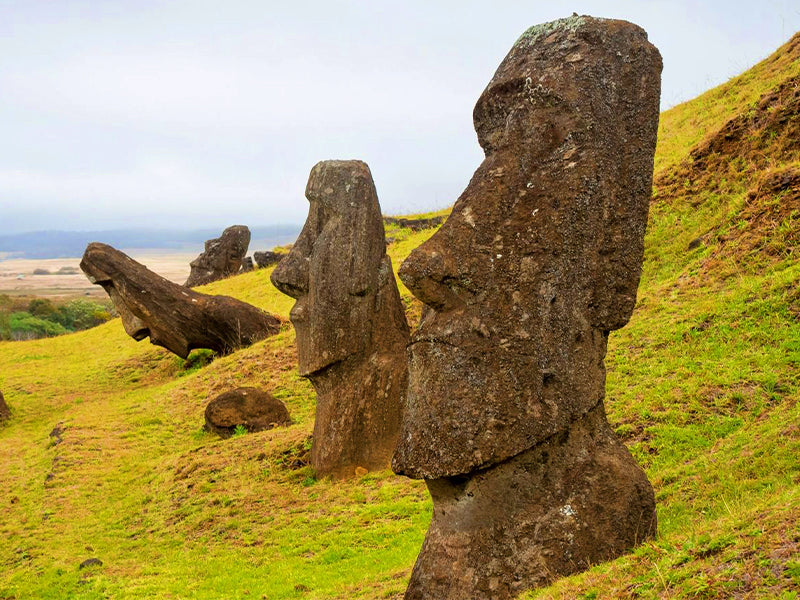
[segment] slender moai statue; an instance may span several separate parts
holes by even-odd
[[[273,271],[271,278],[276,288],[297,300],[289,315],[296,331],[300,375],[309,378],[318,394],[311,461],[318,475],[340,478],[352,475],[358,467],[369,470],[388,468],[398,437],[407,378],[406,348],[409,331],[390,260],[385,251],[385,235],[376,191],[368,165],[360,161],[322,161],[312,169],[306,190],[310,206],[307,221],[291,251]]]
[[[609,332],[625,325],[633,312],[641,269],[659,111],[661,57],[642,29],[628,22],[575,16],[530,28],[514,45],[476,104],[473,123],[486,156],[440,230],[410,254],[399,270],[400,278],[426,306],[409,348],[409,387],[404,423],[392,467],[397,473],[425,480],[434,502],[433,518],[406,593],[406,599],[503,599],[621,554],[656,533],[654,493],[644,473],[608,425],[604,408],[606,348]]]

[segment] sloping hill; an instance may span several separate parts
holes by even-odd
[[[288,322],[280,335],[213,362],[200,351],[186,363],[161,350],[129,339],[116,321],[89,331],[47,340],[0,344],[0,384],[15,418],[0,433],[0,598],[383,598],[401,594],[427,527],[431,508],[424,485],[384,472],[341,484],[315,480],[306,462],[315,401],[310,386],[296,376],[294,334]],[[800,72],[800,36],[796,36],[777,53],[736,79],[662,115],[652,210],[639,301],[631,324],[610,337],[607,405],[611,422],[649,473],[659,500],[659,537],[627,556],[531,594],[527,598],[796,598],[800,583],[800,321],[800,268],[797,264],[798,214],[798,76]],[[295,421],[291,427],[220,441],[200,430],[207,396],[238,384],[263,386],[285,401]],[[267,269],[206,286],[208,291],[229,294],[286,317],[292,302],[269,285]],[[394,266],[432,232],[396,231],[391,249]],[[78,563],[95,556],[104,564],[79,570]],[[419,306],[401,289],[412,313]]]

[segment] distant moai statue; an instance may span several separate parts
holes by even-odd
[[[608,425],[604,409],[606,348],[609,332],[626,324],[633,311],[641,269],[659,111],[661,57],[642,29],[628,22],[575,16],[530,28],[514,45],[474,107],[474,123],[485,158],[439,231],[411,253],[400,269],[400,278],[426,306],[409,348],[409,388],[404,422],[393,464],[395,472],[426,481],[434,503],[433,518],[406,593],[406,599],[503,599],[617,556],[656,533],[655,495],[644,473]]]
[[[312,169],[305,192],[310,205],[307,221],[291,251],[272,272],[271,280],[278,289],[297,300],[289,315],[296,331],[300,374],[310,379],[318,395],[311,460],[318,474],[345,477],[352,475],[358,467],[369,470],[388,467],[398,436],[407,378],[405,353],[409,331],[390,260],[385,251],[384,229],[376,191],[368,165],[360,161],[322,161]]]
[[[245,257],[251,238],[251,234],[249,228],[243,225],[234,225],[225,229],[219,238],[213,238],[206,241],[204,245],[204,251],[194,260],[190,263],[191,271],[186,283],[186,287],[193,287],[213,282],[239,273],[246,262]]]

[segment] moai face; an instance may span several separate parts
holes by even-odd
[[[323,161],[312,169],[306,189],[306,196],[310,204],[307,221],[292,250],[273,272],[272,281],[279,290],[297,300],[290,314],[297,336],[300,375],[309,376],[365,350],[370,339],[376,295],[378,291],[378,271],[385,249],[383,226],[374,185],[368,166],[361,161]]]
[[[474,110],[475,129],[486,156],[441,229],[408,257],[399,270],[401,279],[426,306],[420,326],[411,338],[407,413],[393,467],[401,473],[431,479],[465,473],[506,460],[565,428],[568,423],[598,404],[604,394],[604,359],[608,332],[625,324],[633,310],[641,265],[657,122],[660,59],[640,28],[625,29],[629,52],[612,54],[578,27],[574,37],[547,30],[530,30],[517,42],[483,93]]]

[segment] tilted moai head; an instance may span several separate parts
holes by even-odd
[[[410,255],[398,271],[406,286],[426,305],[419,329],[411,336],[408,407],[393,467],[400,473],[428,479],[458,475],[501,462],[537,444],[598,404],[604,393],[604,360],[608,331],[622,327],[632,315],[640,273],[651,184],[659,105],[661,58],[641,28],[626,22],[574,17],[531,28],[514,44],[474,108],[474,123],[485,158],[439,231]]]
[[[91,243],[87,248],[79,265],[92,283],[102,286],[112,300],[122,320],[126,333],[138,341],[149,337],[152,344],[163,347],[185,359],[191,350],[204,347],[224,354],[279,332],[280,322],[276,318],[255,307],[230,297],[201,294],[169,281],[151,271],[119,250],[105,244]]]
[[[374,326],[376,300],[379,290],[393,275],[385,250],[384,230],[374,185],[368,165],[360,161],[322,161],[311,170],[305,194],[310,204],[308,218],[302,231],[288,256],[279,263],[272,275],[272,281],[279,290],[297,300],[289,316],[296,330],[300,375],[310,376],[351,356],[364,352],[371,340]]]

